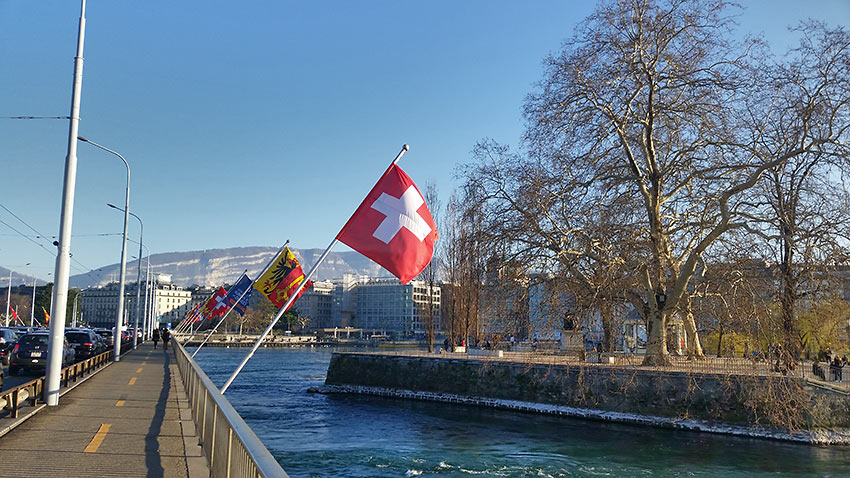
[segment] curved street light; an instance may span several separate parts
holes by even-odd
[[[125,158],[117,152],[80,136],[76,136],[78,140],[88,143],[98,148],[113,154],[119,157],[125,165],[127,173],[127,177],[125,193],[125,200],[123,234],[121,256],[121,260],[117,314],[115,319],[114,346],[114,355],[113,360],[116,362],[120,361],[121,343],[121,328],[123,324],[124,304],[124,297],[126,270],[126,253],[127,233],[129,214],[130,167]]]
[[[139,252],[137,265],[136,300],[136,304],[134,318],[133,348],[136,349],[138,345],[138,326],[140,310],[141,278],[141,268],[143,236],[143,231],[144,229],[143,222],[139,216],[131,212],[128,213],[140,222],[140,229]],[[107,202],[107,206],[120,211],[125,212],[127,211]]]

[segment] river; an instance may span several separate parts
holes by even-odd
[[[537,415],[459,405],[398,400],[349,395],[326,395],[306,393],[309,387],[323,384],[332,351],[327,348],[259,349],[225,395],[291,477],[578,477],[619,476],[700,477],[850,477],[850,449],[821,447],[682,431],[677,431]],[[205,348],[195,358],[215,383],[221,385],[249,350],[245,348]]]

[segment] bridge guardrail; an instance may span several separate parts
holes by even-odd
[[[19,412],[22,406],[36,406],[42,398],[45,376],[42,376],[33,380],[4,391],[0,391],[0,408],[5,408],[9,411],[7,417],[12,418],[18,418]],[[111,350],[85,360],[73,364],[61,370],[60,385],[66,387],[75,382],[101,368],[112,360],[113,351]]]
[[[177,361],[203,449],[208,459],[211,476],[216,478],[231,477],[257,478],[288,477],[280,465],[241,417],[179,342],[174,340]]]

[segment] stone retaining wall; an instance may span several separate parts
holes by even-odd
[[[486,360],[399,356],[361,353],[334,353],[329,367],[326,385],[348,385],[526,402],[676,419],[691,419],[747,426],[767,426],[796,432],[802,429],[812,431],[837,430],[843,434],[850,426],[850,396],[810,387],[802,379],[654,371],[626,367],[549,365]]]

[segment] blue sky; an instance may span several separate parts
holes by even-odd
[[[132,167],[131,210],[145,221],[145,243],[153,253],[244,246],[278,246],[288,239],[295,248],[325,248],[405,142],[412,146],[400,164],[421,188],[434,181],[444,203],[456,185],[455,166],[468,160],[475,142],[485,137],[516,146],[524,128],[520,105],[542,75],[541,60],[569,37],[576,23],[591,13],[594,2],[564,1],[327,1],[323,2],[183,0],[179,2],[88,0],[80,134],[123,154]],[[0,116],[65,116],[69,113],[79,2],[71,0],[0,0]],[[68,126],[68,120],[0,120],[0,203],[46,236],[57,235]],[[72,275],[119,261],[122,215],[105,204],[123,204],[125,172],[119,158],[80,143],[72,247]],[[785,27],[807,17],[850,26],[850,1],[747,1],[740,31],[761,34],[781,49],[790,38]],[[22,238],[0,222],[0,265],[48,280],[56,257],[45,240]],[[35,234],[1,207],[0,219],[26,234]],[[131,218],[130,238],[138,238],[138,224]]]

